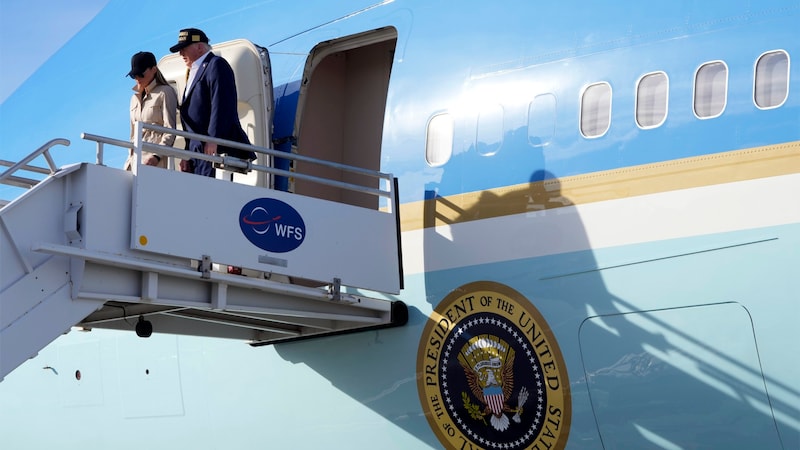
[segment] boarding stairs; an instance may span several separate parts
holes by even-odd
[[[132,148],[140,162],[142,149],[170,158],[170,167],[188,151],[146,143],[133,146],[128,142],[86,134],[82,138],[96,142],[97,161],[56,167],[49,153],[54,145],[70,145],[64,139],[55,139],[16,164],[0,162],[11,167],[0,175],[0,183],[31,188],[0,209],[0,380],[59,336],[73,329],[103,328],[135,331],[143,338],[153,332],[238,339],[259,345],[402,325],[407,321],[407,306],[391,299],[402,287],[398,227],[396,182],[390,175],[318,160],[314,162],[374,180],[367,185],[354,185],[334,179],[308,177],[309,181],[378,197],[375,209],[140,164],[127,171],[103,165],[104,146]],[[272,176],[305,177],[260,163],[276,157],[311,160],[305,157],[176,131],[185,138],[198,139],[255,151],[261,156],[254,163],[227,156],[189,154],[212,162],[224,173],[263,173]],[[31,161],[44,156],[49,168],[34,166]],[[228,274],[227,266],[240,267],[244,275]],[[139,137],[145,128],[157,126],[137,124]],[[35,173],[31,178],[19,175],[24,172]]]

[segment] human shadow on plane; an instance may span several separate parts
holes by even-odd
[[[536,170],[527,183],[460,195],[438,196],[436,182],[430,185],[425,203],[420,241],[423,272],[408,277],[401,298],[424,298],[432,310],[455,289],[478,280],[499,283],[517,291],[539,311],[555,337],[568,371],[571,415],[569,442],[580,448],[657,448],[665,442],[686,449],[711,445],[741,448],[742,443],[780,448],[774,417],[756,406],[771,404],[763,384],[748,381],[762,378],[751,320],[746,310],[733,303],[717,302],[714,289],[702,286],[705,279],[730,277],[736,267],[719,264],[719,253],[683,253],[660,241],[605,247],[599,244],[631,213],[622,206],[585,201],[594,187],[578,176],[561,178],[543,170]],[[322,352],[318,341],[276,346],[279,355],[290,361],[302,362],[328,379],[335,387],[432,446],[439,445],[420,409],[417,366],[423,329],[435,316],[411,306],[406,327],[327,338]],[[773,406],[789,414],[797,408],[773,401]],[[681,283],[698,287],[694,293],[682,289]],[[699,240],[688,240],[689,249],[701,245]],[[732,430],[738,416],[748,419]],[[592,223],[587,231],[584,217]]]

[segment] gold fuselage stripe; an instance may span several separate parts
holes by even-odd
[[[401,231],[409,231],[441,225],[446,225],[523,213],[630,197],[789,174],[800,173],[800,141],[679,159],[515,185],[403,204],[400,208]]]

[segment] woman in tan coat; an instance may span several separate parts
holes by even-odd
[[[136,131],[135,125],[137,121],[169,128],[176,128],[177,96],[175,90],[170,86],[157,66],[155,56],[149,52],[138,52],[131,58],[131,69],[128,75],[136,81],[130,103],[130,124],[131,142],[135,143]],[[172,147],[176,135],[145,129],[143,133],[143,141]],[[163,157],[151,152],[142,152],[143,163],[152,166],[167,167],[167,157]],[[125,164],[125,169],[130,171],[133,160],[133,152],[132,150]]]

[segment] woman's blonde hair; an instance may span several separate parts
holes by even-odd
[[[156,73],[154,77],[155,80],[157,84],[162,85],[169,85],[169,83],[164,76],[158,67],[156,65]]]

